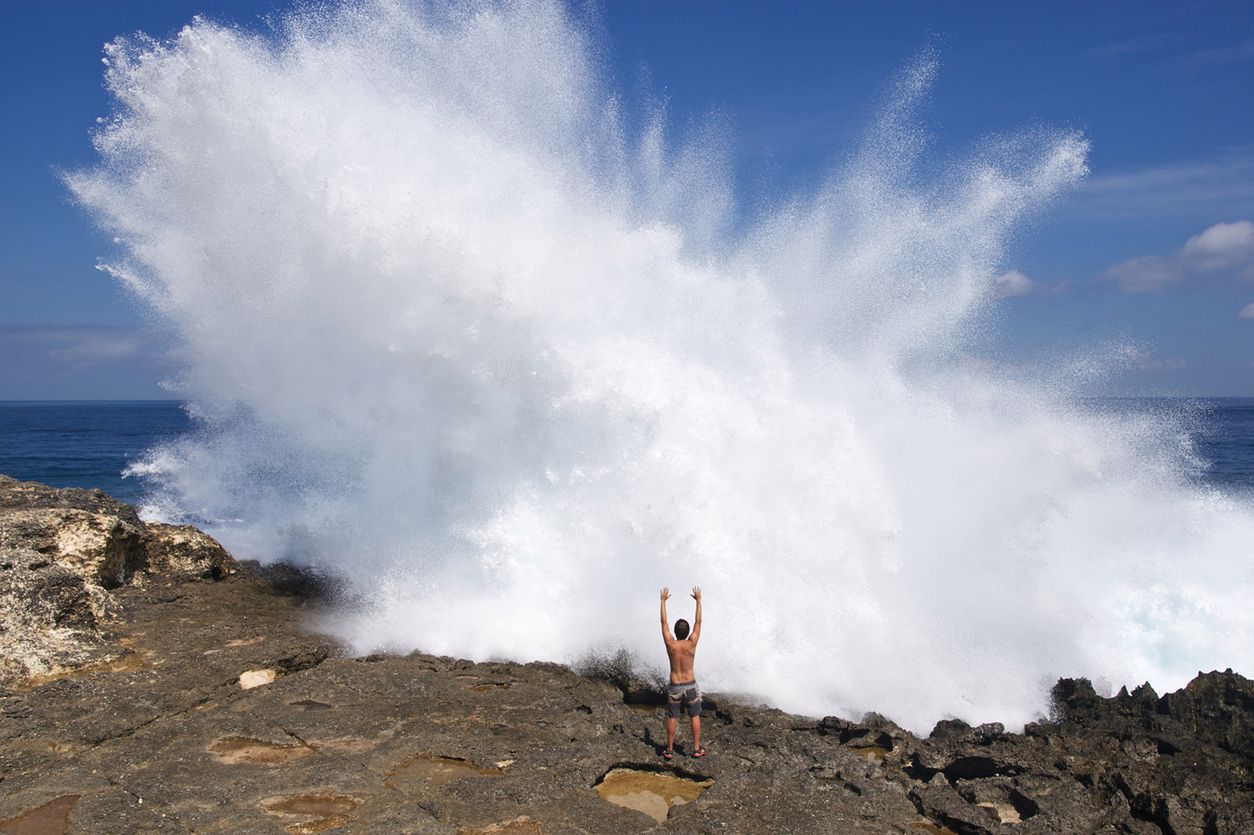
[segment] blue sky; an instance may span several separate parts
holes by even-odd
[[[1153,3],[903,2],[787,4],[643,1],[604,3],[592,11],[614,84],[631,96],[645,92],[664,96],[678,127],[718,111],[733,125],[739,177],[749,199],[809,186],[860,134],[892,75],[924,48],[933,48],[941,60],[940,77],[924,114],[937,156],[958,155],[982,136],[1047,125],[1082,130],[1092,142],[1091,178],[1031,224],[1011,244],[1003,301],[987,351],[1005,364],[1047,363],[1130,342],[1137,346],[1106,390],[1121,394],[1254,395],[1254,2]],[[89,129],[110,107],[102,86],[101,45],[120,33],[172,34],[195,14],[251,27],[287,4],[265,0],[130,0],[123,2],[8,0],[0,8],[0,25],[7,34],[0,97],[7,120],[0,152],[0,399],[136,398],[168,396],[157,384],[174,370],[140,312],[94,264],[109,246],[69,199],[55,172],[92,163]]]

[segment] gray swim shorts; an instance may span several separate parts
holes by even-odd
[[[672,684],[667,685],[667,713],[669,717],[678,718],[686,711],[690,717],[700,717],[702,705],[702,696],[697,684],[694,680],[686,683]]]

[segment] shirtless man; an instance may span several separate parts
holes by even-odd
[[[706,752],[700,743],[702,697],[693,672],[695,652],[700,635],[702,619],[701,590],[694,586],[692,596],[696,602],[695,624],[689,638],[689,623],[683,619],[676,620],[673,637],[668,624],[666,604],[670,595],[668,588],[661,589],[661,627],[670,665],[670,682],[667,689],[667,746],[662,756],[667,760],[672,760],[678,718],[686,711],[690,717],[693,740],[693,758],[705,757]]]

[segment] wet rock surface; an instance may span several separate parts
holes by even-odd
[[[671,831],[688,832],[1023,832],[1233,833],[1254,831],[1254,683],[1230,671],[1201,675],[1181,691],[1160,697],[1147,686],[1102,699],[1085,680],[1061,680],[1054,690],[1055,715],[1014,735],[995,724],[974,727],[949,719],[923,740],[881,717],[807,719],[713,695],[703,728],[708,757],[693,760],[684,744],[671,764],[657,757],[664,712],[622,664],[589,668],[587,676],[554,664],[480,663],[427,655],[351,657],[317,630],[322,586],[284,569],[264,570],[247,563],[217,573],[173,544],[157,571],[145,545],[126,581],[108,589],[62,563],[48,550],[40,551],[29,537],[5,551],[5,559],[41,576],[42,618],[65,618],[101,652],[47,674],[6,677],[0,684],[0,832],[510,833]],[[49,492],[66,507],[107,516],[106,498]],[[151,527],[118,511],[114,517],[151,543]],[[83,595],[105,597],[98,612]],[[28,490],[23,510],[40,509]],[[0,518],[14,503],[0,497]]]

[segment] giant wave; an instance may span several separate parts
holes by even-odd
[[[623,648],[658,660],[656,589],[702,584],[708,601],[700,667],[705,689],[743,692],[806,714],[882,712],[919,731],[943,716],[1021,724],[1043,711],[1049,683],[1060,674],[1176,688],[1201,667],[1254,667],[1251,614],[1254,508],[1194,483],[1170,422],[1109,415],[1085,406],[1070,373],[1026,380],[973,357],[982,342],[1008,235],[1086,173],[1086,141],[1065,130],[986,140],[963,159],[936,166],[913,113],[937,69],[926,55],[900,75],[863,141],[810,190],[751,209],[736,205],[726,135],[713,127],[676,141],[658,114],[638,128],[605,75],[590,31],[557,2],[446,4],[376,0],[295,11],[272,33],[256,34],[198,19],[166,43],[131,36],[106,47],[107,81],[117,109],[97,132],[98,166],[66,176],[72,191],[119,244],[105,264],[177,345],[176,391],[190,402],[200,430],[151,452],[139,468],[158,483],[149,514],[201,520],[240,556],[301,561],[342,575],[355,603],[336,612],[329,625],[359,650],[416,648],[468,657],[573,661]]]

